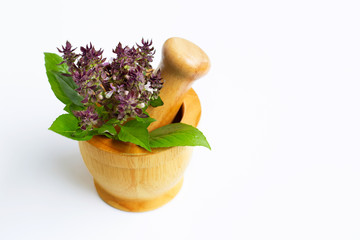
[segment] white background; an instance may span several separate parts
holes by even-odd
[[[2,1],[0,8],[0,79],[1,83],[0,152],[0,239],[294,239],[360,239],[360,94],[360,1],[337,1],[194,1],[130,1]],[[212,68],[208,75],[196,82],[194,86],[202,102],[203,114],[199,127],[206,135],[212,147],[212,151],[197,146],[186,173],[183,188],[175,199],[160,209],[145,213],[126,213],[106,205],[97,195],[90,176],[81,158],[77,143],[47,130],[55,118],[62,113],[62,105],[52,93],[45,74],[43,52],[54,52],[69,39],[75,47],[91,42],[98,48],[105,48],[105,56],[111,56],[111,51],[120,40],[124,44],[132,45],[143,37],[152,39],[157,51],[154,67],[160,60],[161,46],[166,39],[174,36],[183,37],[199,45],[209,56],[212,62]]]

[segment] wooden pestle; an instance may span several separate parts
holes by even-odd
[[[160,92],[160,96],[165,105],[154,108],[150,106],[147,111],[151,117],[157,120],[150,125],[148,129],[150,131],[163,126],[169,124],[173,121],[181,106],[185,95],[190,88],[193,82],[207,73],[210,68],[210,60],[204,51],[199,47],[193,43],[185,39],[175,37],[167,40],[164,44],[162,50],[162,58],[158,68],[161,72],[161,75],[164,80],[164,85]]]

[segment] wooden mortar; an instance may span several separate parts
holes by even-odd
[[[105,202],[114,207],[121,210],[133,212],[142,212],[155,209],[165,204],[175,197],[182,185],[184,172],[190,160],[192,152],[192,147],[183,147],[157,148],[149,152],[139,147],[129,147],[129,144],[107,138],[103,136],[94,136],[90,141],[80,141],[79,146],[84,161],[87,167],[94,178],[96,189],[99,195]],[[201,111],[201,107],[199,99],[194,90],[190,89],[184,97],[181,110],[180,109],[181,122],[196,127],[200,119]]]

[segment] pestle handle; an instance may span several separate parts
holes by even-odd
[[[150,131],[168,124],[172,122],[181,106],[185,95],[190,88],[193,82],[206,74],[210,68],[210,60],[204,51],[199,47],[193,43],[183,38],[174,37],[167,40],[164,44],[162,50],[162,58],[158,68],[161,72],[161,75],[164,80],[163,88],[161,89],[160,96],[164,103],[164,105],[156,108],[149,107],[147,110],[151,117],[156,119],[157,121],[151,124],[148,129]]]

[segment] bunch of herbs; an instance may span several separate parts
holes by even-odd
[[[115,57],[108,60],[104,58],[102,49],[96,50],[92,43],[80,48],[80,53],[76,53],[76,49],[68,42],[58,50],[63,56],[52,53],[45,53],[45,66],[48,79],[55,96],[66,105],[64,109],[67,113],[59,116],[53,123],[49,129],[68,138],[80,141],[86,141],[97,135],[102,135],[116,140],[133,143],[150,151],[156,147],[191,146],[201,146],[210,147],[205,137],[198,129],[184,123],[174,123],[157,129],[149,133],[147,127],[156,120],[150,117],[146,111],[149,105],[156,107],[163,104],[159,96],[163,83],[160,70],[156,71],[151,66],[155,52],[151,42],[142,40],[141,44],[130,48],[119,43],[113,51]]]

